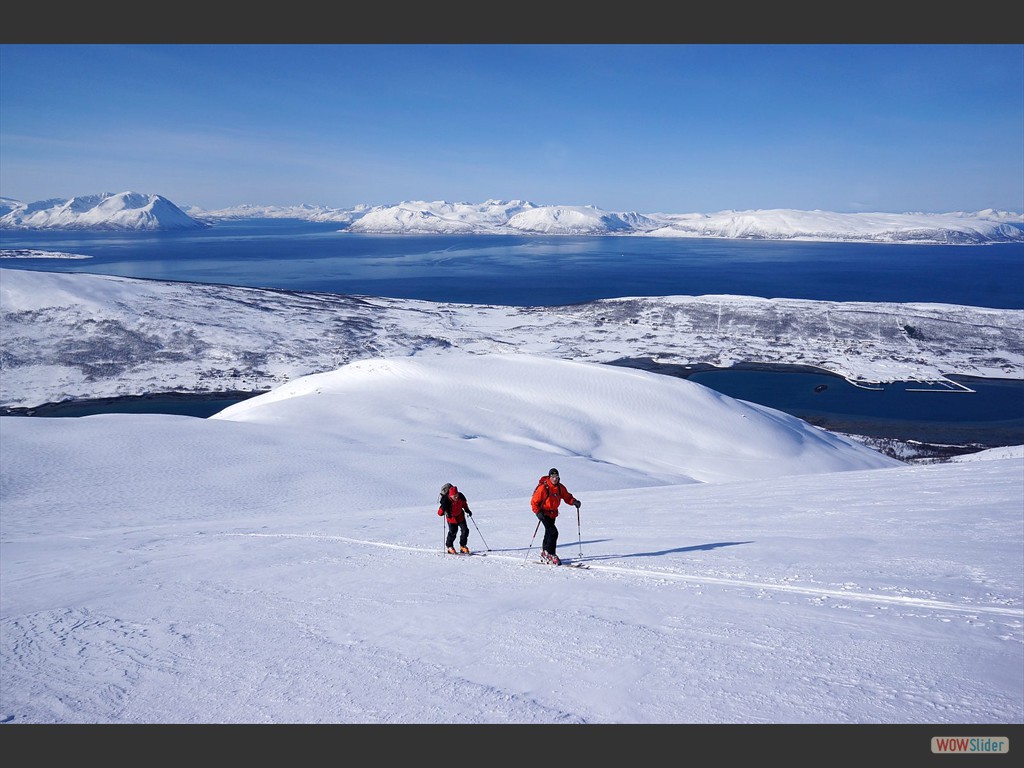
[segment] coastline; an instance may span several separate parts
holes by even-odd
[[[143,394],[96,398],[78,398],[26,407],[0,407],[0,416],[47,417],[73,417],[79,415],[78,411],[113,412],[122,405],[128,409],[120,412],[134,412],[133,406],[137,407],[138,412],[165,413],[177,413],[189,410],[189,406],[209,405],[211,410],[218,403],[225,403],[219,409],[264,393],[270,390],[254,391],[233,390],[213,392],[183,392],[179,391],[147,393]],[[147,406],[162,406],[148,411]],[[169,402],[172,408],[165,408]],[[173,408],[176,403],[181,408]]]
[[[681,364],[659,362],[649,357],[638,357],[636,358],[622,358],[605,364],[633,368],[686,379],[697,373],[717,371],[740,370],[786,373],[800,373],[815,374],[833,377],[842,380],[847,380],[842,375],[816,366],[801,364],[754,362],[740,362],[730,366],[715,366],[707,363]]]
[[[832,377],[842,381],[849,381],[847,377],[827,369],[811,365],[790,363],[740,362],[730,366],[717,366],[705,363],[684,364],[662,363],[648,357],[621,358],[604,364],[633,368],[687,379],[696,374],[719,371],[759,371],[777,373],[804,373]],[[989,377],[955,373],[942,373],[943,377],[954,381],[979,382],[1024,382],[1024,378],[998,377]]]

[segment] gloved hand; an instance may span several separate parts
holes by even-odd
[[[467,516],[472,517],[472,511],[468,509],[465,510]]]
[[[574,506],[575,506],[577,510],[579,510],[581,506],[581,501],[577,499],[576,501],[575,499]]]

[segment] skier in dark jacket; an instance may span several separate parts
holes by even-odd
[[[547,476],[541,477],[531,499],[531,509],[545,528],[541,557],[544,561],[557,565],[562,564],[556,553],[558,531],[554,520],[558,515],[558,507],[562,501],[575,506],[578,511],[582,503],[572,495],[565,486],[561,485],[557,468],[551,468]]]
[[[473,516],[466,497],[454,484],[446,483],[442,486],[439,501],[438,516],[444,516],[448,526],[448,531],[445,543],[447,554],[457,554],[454,545],[456,534],[461,532],[459,552],[463,554],[471,554],[468,545],[469,528],[465,516]]]

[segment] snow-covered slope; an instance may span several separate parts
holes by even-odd
[[[855,379],[877,381],[940,379],[947,373],[1012,379],[1024,375],[1024,311],[932,304],[847,303],[731,296],[619,298],[558,307],[515,307],[471,305],[144,280],[110,276],[0,269],[0,405],[25,407],[76,398],[103,397],[173,391],[206,392],[267,389],[303,375],[334,370],[344,363],[374,357],[442,354],[453,348],[479,354],[514,351],[563,359],[608,362],[629,358],[651,358],[662,364],[729,366],[742,361],[813,366]]]
[[[898,466],[902,463],[776,410],[733,399],[693,382],[631,369],[523,355],[474,355],[451,351],[442,356],[357,361],[335,371],[304,377],[228,408],[213,417],[266,424],[287,423],[304,430],[326,431],[351,444],[365,443],[373,453],[389,452],[400,465],[416,465],[441,454],[454,475],[472,478],[476,464],[500,464],[510,444],[547,454],[547,462],[563,459],[572,476],[582,474],[576,464],[596,465],[602,471],[667,483],[725,481]],[[375,446],[377,434],[402,434],[400,445]],[[511,475],[528,474],[539,461],[533,457],[522,467],[507,467]],[[430,478],[401,477],[392,482],[429,483]]]
[[[519,213],[509,219],[507,225],[512,228],[527,233],[590,235],[622,234],[644,232],[656,226],[655,220],[635,213],[610,213],[591,206],[548,206]]]
[[[564,724],[863,724],[916,724],[901,752],[928,755],[930,734],[1007,734],[1023,717],[1024,459],[1016,458],[904,467],[793,421],[678,380],[598,365],[509,355],[467,356],[455,351],[433,358],[369,359],[295,382],[206,419],[164,415],[110,414],[76,418],[1,418],[0,720],[8,729],[21,724],[424,724]],[[538,478],[554,465],[582,508],[562,507],[558,554],[589,564],[589,571],[534,565],[541,540],[528,500]],[[470,546],[484,558],[443,555],[445,525],[436,514],[438,489],[455,482],[471,499]]]

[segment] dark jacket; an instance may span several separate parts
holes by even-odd
[[[465,495],[459,491],[457,487],[453,485],[449,490],[447,495],[443,494],[440,497],[440,505],[438,511],[438,516],[444,516],[448,523],[461,523],[465,521],[465,515],[469,508],[468,501]]]

